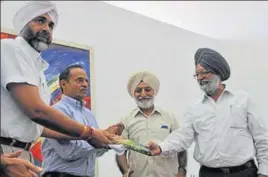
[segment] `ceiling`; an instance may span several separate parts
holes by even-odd
[[[268,1],[103,1],[109,4],[155,19],[197,33],[217,39],[236,40],[268,40]]]

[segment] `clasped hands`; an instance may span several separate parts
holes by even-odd
[[[111,141],[111,142],[115,139],[120,137],[118,136],[121,136],[124,129],[125,128],[123,123],[120,122],[120,123],[113,125],[110,126],[104,130],[93,130],[96,131],[103,131],[103,132]],[[94,147],[98,149],[101,148],[108,148],[108,144],[106,143],[101,142],[97,139],[93,137],[92,139],[88,140],[88,143],[92,145]]]

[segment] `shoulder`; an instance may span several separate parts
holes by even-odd
[[[4,53],[4,55],[10,55],[14,54],[15,51],[17,51],[17,47],[15,39],[1,39],[1,57]]]
[[[68,104],[67,104],[61,100],[59,101],[53,105],[52,106],[52,107],[65,113],[68,114],[70,109],[68,106]]]
[[[255,101],[257,101],[252,98],[252,96],[246,91],[241,89],[239,90],[235,90],[229,91],[231,96],[232,96],[232,102],[231,104],[239,105],[242,106],[247,107],[248,104],[253,103],[255,104]]]
[[[129,114],[126,115],[121,118],[120,120],[125,126],[135,117],[139,110],[137,109],[139,108],[134,108],[136,109],[132,109],[129,113]]]
[[[1,39],[1,47],[8,47],[6,48],[11,47],[15,46],[15,42],[16,44],[15,39]]]
[[[237,97],[250,97],[250,95],[247,91],[240,89],[238,90],[233,90],[227,91]]]
[[[157,107],[156,110],[157,111],[164,117],[170,121],[175,122],[173,121],[177,121],[177,118],[175,117],[177,117],[175,113],[174,112],[170,110],[165,108],[161,108]]]

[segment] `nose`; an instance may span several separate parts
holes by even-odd
[[[143,97],[147,95],[144,89],[143,88],[140,95]]]
[[[87,81],[83,81],[82,86],[86,88],[88,87],[88,82]]]
[[[204,79],[204,76],[202,74],[198,74],[197,77],[197,81],[200,81]]]
[[[51,29],[48,23],[45,23],[43,26],[42,31],[49,33],[51,32]]]

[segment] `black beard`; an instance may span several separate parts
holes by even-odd
[[[33,48],[39,52],[41,52],[46,49],[50,45],[52,41],[49,38],[49,32],[45,31],[39,31],[35,33],[34,32],[29,26],[25,26],[23,30],[22,30],[20,34]],[[44,46],[41,46],[42,45]]]

